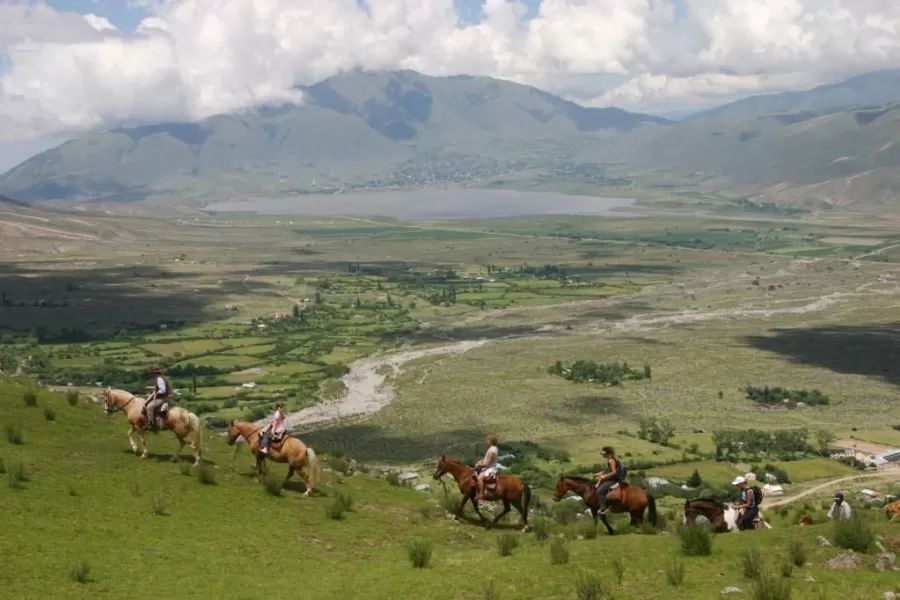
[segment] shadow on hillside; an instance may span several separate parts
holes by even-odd
[[[107,335],[121,329],[157,329],[162,324],[172,327],[180,324],[212,320],[225,315],[224,298],[236,294],[244,294],[271,288],[271,284],[251,280],[244,282],[239,278],[223,281],[216,286],[193,287],[190,279],[204,276],[199,272],[173,272],[150,266],[60,270],[38,270],[0,264],[0,293],[4,301],[0,315],[0,330],[25,332],[42,328],[51,335],[46,341],[55,341],[53,334],[64,329]],[[84,341],[75,338],[57,341]]]
[[[475,341],[485,339],[494,340],[506,338],[550,336],[559,334],[551,331],[537,331],[534,326],[508,326],[486,327],[475,324],[470,328],[447,330],[428,330],[404,335],[403,339],[411,343],[424,343],[466,341]]]
[[[486,435],[484,431],[473,429],[463,429],[434,434],[400,436],[387,434],[382,428],[369,425],[350,425],[343,427],[338,427],[298,433],[304,442],[314,447],[318,453],[344,453],[359,461],[377,461],[409,463],[423,461],[426,457],[435,463],[442,454],[460,457],[469,454],[476,444],[483,444]]]
[[[595,395],[582,395],[566,399],[559,408],[545,413],[544,418],[564,425],[575,426],[583,425],[587,421],[595,421],[597,417],[601,418],[631,414],[626,405],[618,397]]]
[[[895,385],[900,384],[900,322],[875,325],[860,325],[828,326],[805,329],[775,329],[770,336],[746,336],[744,342],[758,349],[779,354],[796,363],[821,367],[840,373],[878,377]]]

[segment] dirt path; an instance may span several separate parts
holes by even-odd
[[[409,350],[391,354],[364,358],[349,364],[350,373],[341,378],[347,388],[343,397],[338,400],[316,405],[288,415],[286,421],[286,428],[332,420],[343,417],[374,414],[394,399],[394,388],[385,385],[388,368],[394,377],[402,373],[402,366],[411,361],[431,356],[457,354],[488,344],[491,340],[484,339],[475,341],[464,341],[450,345],[417,350]],[[261,426],[266,420],[255,423]]]
[[[800,493],[790,497],[781,498],[772,502],[764,501],[764,507],[766,509],[792,503],[826,489],[830,488],[839,483],[861,479],[876,478],[884,478],[900,480],[900,473],[896,470],[889,471],[886,469],[883,471],[843,477],[831,480],[813,487]]]

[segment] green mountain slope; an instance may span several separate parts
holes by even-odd
[[[891,69],[872,72],[856,76],[837,83],[820,86],[807,90],[752,96],[700,113],[691,118],[709,117],[711,116],[743,119],[773,114],[806,111],[825,113],[844,108],[855,107],[876,106],[900,101],[900,69]]]
[[[0,189],[25,200],[100,198],[128,201],[171,190],[253,190],[268,189],[286,191],[307,186],[316,178],[341,182],[353,177],[385,177],[415,156],[449,153],[454,161],[465,155],[476,159],[498,155],[498,145],[517,148],[522,140],[552,139],[605,130],[627,131],[645,124],[667,124],[667,120],[610,108],[586,108],[528,86],[479,77],[430,78],[411,71],[374,73],[354,71],[305,88],[307,102],[301,106],[267,107],[244,115],[216,116],[196,124],[161,124],[90,134],[30,159],[0,178]]]

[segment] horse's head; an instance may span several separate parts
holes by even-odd
[[[238,437],[242,434],[236,425],[233,419],[229,424],[226,438],[226,442],[229,446],[233,445],[236,441]]]
[[[449,465],[445,455],[442,455],[436,466],[435,473],[434,471],[433,478],[436,480],[438,480],[449,471]]]
[[[106,390],[104,398],[104,412],[108,415],[112,414],[119,408],[115,401],[112,391],[112,389],[108,387]]]
[[[568,480],[561,474],[556,484],[554,496],[554,501],[558,501],[562,500],[569,491],[570,487]]]

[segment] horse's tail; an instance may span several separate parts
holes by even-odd
[[[315,489],[319,470],[318,458],[312,447],[307,446],[306,454],[309,469],[308,490],[310,492]]]
[[[657,526],[657,511],[655,499],[653,496],[648,494],[648,517],[649,521],[652,526]]]
[[[531,502],[532,492],[530,487],[527,482],[523,482],[523,508],[527,516],[529,508]]]
[[[188,421],[190,429],[189,434],[196,448],[198,456],[202,456],[202,425],[197,415],[189,411],[187,413],[188,417]]]

